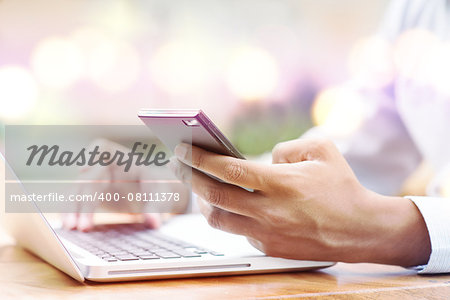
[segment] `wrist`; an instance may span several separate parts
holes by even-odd
[[[427,264],[431,251],[431,244],[427,228],[424,220],[419,210],[411,200],[401,197],[391,197],[375,194],[373,201],[375,201],[378,207],[374,220],[376,221],[376,234],[374,235],[376,248],[374,252],[369,249],[370,254],[369,258],[372,262],[404,266],[406,267]]]

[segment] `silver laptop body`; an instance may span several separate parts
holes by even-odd
[[[2,222],[7,230],[16,240],[17,244],[34,253],[60,270],[79,281],[89,280],[103,282],[150,279],[226,275],[250,273],[267,273],[317,269],[332,266],[333,262],[324,262],[291,260],[266,256],[251,246],[244,237],[223,232],[209,227],[201,215],[193,214],[174,217],[158,230],[148,230],[137,224],[103,226],[89,234],[77,232],[65,232],[52,226],[33,201],[29,203],[35,209],[36,213],[5,213],[5,202],[2,200]],[[13,172],[5,160],[5,172]],[[113,250],[124,250],[122,254],[112,254]],[[96,241],[100,243],[100,247],[93,245]]]

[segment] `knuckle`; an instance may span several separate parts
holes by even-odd
[[[272,152],[273,155],[278,155],[283,152],[284,147],[285,143],[283,142],[279,143],[278,143],[273,147]]]
[[[190,177],[186,169],[181,166],[179,166],[176,170],[176,177],[178,177],[181,181],[185,183],[190,181]]]
[[[325,151],[326,150],[333,146],[333,143],[328,139],[318,139],[314,142],[316,143],[315,145],[317,149]]]
[[[232,163],[226,165],[224,171],[224,177],[225,181],[233,182],[239,180],[240,180],[246,176],[247,171],[243,164],[237,161],[230,162]]]
[[[333,142],[327,139],[313,139],[315,140],[311,140],[309,147],[309,151],[311,158],[319,158],[324,159],[326,158],[328,153],[334,146]]]
[[[206,189],[205,194],[205,200],[214,206],[221,206],[226,205],[227,200],[227,196],[228,197],[226,192],[215,187],[210,187]]]
[[[288,142],[282,142],[277,144],[276,144],[272,150],[272,158],[274,162],[278,162],[286,153],[286,150],[287,152],[289,146]]]
[[[286,211],[284,206],[280,207],[276,205],[265,205],[267,206],[261,207],[255,212],[260,219],[264,221],[264,223],[272,230],[264,230],[272,233],[275,231],[282,230],[287,227],[288,224],[291,217],[290,215],[290,211]],[[284,197],[285,197],[285,193],[278,193]],[[268,238],[270,239],[273,237],[269,234]]]
[[[209,225],[214,228],[216,229],[220,229],[222,228],[221,211],[220,209],[214,208],[210,210],[210,211],[206,218]]]
[[[191,160],[192,158],[192,163],[193,167],[200,169],[202,169],[204,164],[204,156],[200,154],[196,154],[198,155],[192,155]]]
[[[281,256],[282,252],[280,246],[278,246],[283,244],[279,242],[279,241],[276,236],[273,235],[273,233],[262,231],[261,231],[256,234],[248,236],[247,237],[248,241],[256,248],[263,252],[264,253],[269,256]]]
[[[319,138],[315,138],[310,141],[310,144],[311,148],[317,149],[321,149],[322,148],[324,143],[324,139]]]
[[[269,223],[274,225],[275,226],[279,226],[279,227],[283,226],[286,222],[286,216],[283,215],[275,212],[271,212],[273,213],[268,214],[267,218]]]

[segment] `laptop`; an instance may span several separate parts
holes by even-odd
[[[15,238],[17,244],[30,251],[58,269],[80,282],[86,281],[107,282],[152,279],[210,276],[260,273],[286,272],[312,270],[332,266],[334,262],[325,262],[293,260],[267,256],[250,245],[244,237],[227,233],[211,228],[201,215],[195,214],[180,215],[172,218],[158,230],[149,229],[140,224],[119,224],[99,225],[90,232],[67,231],[51,225],[49,221],[34,202],[28,202],[35,213],[5,213],[5,202],[2,201],[1,212],[6,230]],[[6,173],[11,172],[6,178],[16,178],[12,181],[19,182],[13,171],[5,160]],[[12,186],[22,189],[18,193],[24,193],[23,185],[17,184]]]

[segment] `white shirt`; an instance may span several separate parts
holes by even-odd
[[[358,95],[365,107],[363,120],[354,131],[349,134],[339,136],[333,135],[333,127],[325,125],[311,130],[307,135],[318,134],[332,136],[363,185],[381,194],[395,194],[399,192],[402,184],[424,158],[430,164],[436,174],[427,190],[428,197],[406,197],[413,201],[420,211],[426,223],[431,242],[432,252],[427,265],[417,267],[420,273],[437,273],[450,272],[450,199],[442,197],[446,187],[450,192],[450,0],[394,0],[391,4],[378,37],[388,42],[390,46],[386,60],[390,60],[373,67],[372,77],[356,78],[345,87]],[[391,74],[391,79],[373,85],[374,79],[388,78]],[[387,66],[393,66],[390,75]]]

